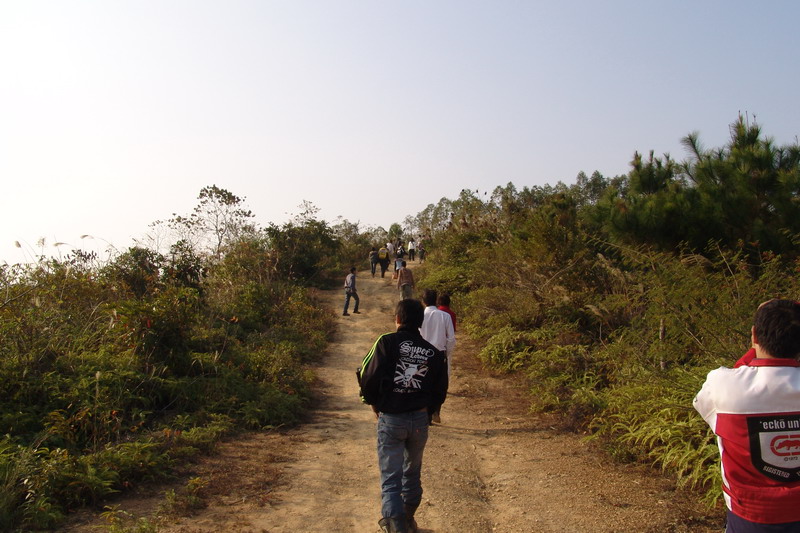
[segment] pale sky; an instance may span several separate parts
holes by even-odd
[[[147,232],[151,222],[192,211],[201,187],[214,184],[245,198],[259,225],[286,223],[305,200],[320,208],[319,217],[333,223],[340,216],[364,226],[388,226],[466,188],[488,191],[512,181],[517,187],[574,182],[577,173],[599,171],[609,177],[628,172],[633,151],[686,158],[679,139],[696,130],[707,148],[722,146],[729,138],[729,124],[746,111],[780,145],[796,142],[800,129],[799,2],[714,0],[624,1],[417,0],[395,1],[219,0],[0,0],[0,263],[24,261],[39,238],[88,248],[84,233],[123,249]]]

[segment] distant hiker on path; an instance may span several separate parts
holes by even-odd
[[[420,478],[424,448],[427,442],[430,413],[439,409],[447,395],[448,379],[444,354],[422,338],[418,330],[423,323],[424,309],[418,300],[407,299],[398,303],[395,313],[397,331],[380,336],[364,359],[358,373],[361,400],[370,405],[377,417],[377,449],[381,483],[381,518],[379,522],[382,531],[388,533],[413,533],[418,530],[414,515],[421,501],[423,491]]]
[[[456,331],[456,315],[454,311],[450,308],[450,295],[446,294],[440,294],[437,299],[437,308],[449,314],[451,318],[453,326],[454,334]]]
[[[356,287],[356,268],[351,266],[350,272],[346,277],[344,285],[345,297],[343,316],[349,316],[348,309],[351,297],[355,302],[353,312],[355,314],[359,314],[359,298]]]
[[[694,406],[716,434],[720,450],[724,500],[728,507],[726,533],[800,533],[800,398],[800,302],[774,299],[761,304],[756,312],[751,332],[752,347],[731,369],[722,367],[711,371],[694,401]]]
[[[398,273],[404,261],[401,255],[398,255],[394,262],[394,266],[393,279],[397,279],[398,277]]]
[[[408,253],[409,258],[412,262],[415,261],[416,248],[416,244],[413,238],[411,238],[407,245]]]
[[[384,277],[389,265],[390,257],[390,250],[386,247],[381,247],[378,251],[378,261],[380,265],[381,271],[381,277]]]
[[[426,289],[423,294],[423,302],[426,306],[424,310],[424,319],[420,332],[424,338],[438,349],[444,351],[447,359],[447,372],[449,377],[451,373],[451,362],[456,342],[452,319],[448,313],[440,310],[436,307],[437,297],[437,291],[430,289]],[[432,416],[432,421],[436,423],[441,423],[440,414],[438,410]]]
[[[400,270],[398,270],[397,287],[401,294],[401,299],[408,299],[413,298],[413,290],[415,287],[415,282],[412,271],[407,266],[407,262],[402,260]]]
[[[369,253],[369,258],[371,269],[371,274],[373,278],[375,277],[376,269],[379,261],[378,252],[374,246]]]

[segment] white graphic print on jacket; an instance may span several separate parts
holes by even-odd
[[[400,344],[399,349],[400,356],[395,371],[394,380],[395,384],[406,388],[421,388],[421,384],[420,379],[424,377],[428,371],[427,360],[434,355],[433,350],[415,345],[410,341],[405,341]]]

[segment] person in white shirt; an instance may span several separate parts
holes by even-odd
[[[415,261],[416,248],[416,244],[413,238],[412,237],[408,243],[407,247],[409,258],[411,261]]]
[[[430,289],[426,289],[423,294],[423,302],[425,306],[423,325],[420,328],[420,333],[425,340],[433,345],[438,349],[444,351],[447,359],[447,367],[448,379],[450,378],[452,365],[452,357],[456,342],[454,327],[450,315],[444,311],[438,309],[436,304],[437,300],[437,291]],[[439,411],[432,414],[432,422],[441,423]]]
[[[692,405],[709,425],[716,436],[719,449],[723,496],[727,509],[726,533],[795,533],[800,531],[800,435],[800,302],[786,299],[775,299],[762,303],[757,309],[751,329],[751,349],[731,368],[722,367],[710,371]]]

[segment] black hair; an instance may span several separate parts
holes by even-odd
[[[425,289],[423,295],[423,301],[427,306],[436,305],[437,299],[437,291],[433,289]]]
[[[756,312],[754,322],[756,341],[770,356],[778,358],[800,359],[800,303],[792,300],[780,299],[774,299],[761,305]]]
[[[437,299],[437,305],[444,306],[449,306],[450,304],[450,298],[449,294],[446,293],[440,294]]]
[[[356,271],[356,267],[351,267],[350,270],[351,273],[354,273]]]
[[[404,259],[401,263],[402,266],[405,267],[407,266],[407,263]]]
[[[403,299],[397,305],[395,314],[401,326],[411,327],[409,328],[419,329],[422,325],[424,318],[424,308],[418,299]]]

